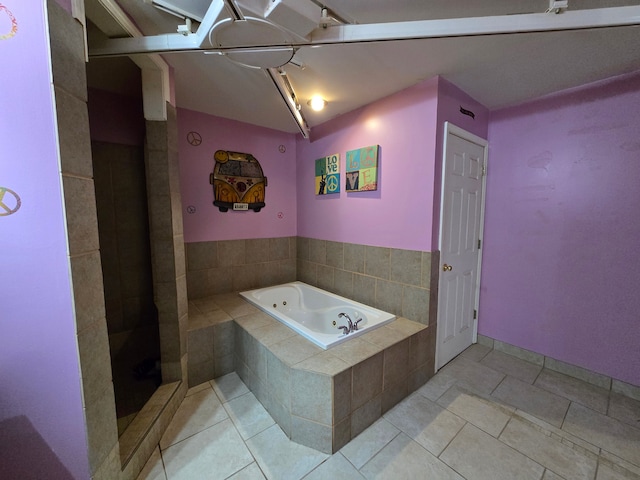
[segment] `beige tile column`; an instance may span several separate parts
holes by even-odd
[[[61,170],[68,236],[69,252],[76,319],[76,328],[88,445],[89,466],[92,477],[102,474],[107,478],[119,478],[119,451],[117,425],[104,299],[92,163],[88,114],[84,38],[82,26],[54,1],[49,0],[48,5],[50,44],[61,163]]]
[[[153,278],[155,303],[158,309],[161,350],[162,375],[164,383],[180,380],[186,381],[187,371],[187,330],[188,308],[182,214],[179,180],[176,109],[167,103],[167,121],[146,121],[145,155]]]

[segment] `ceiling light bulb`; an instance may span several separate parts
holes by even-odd
[[[314,96],[307,102],[310,107],[315,111],[319,111],[323,110],[327,103],[322,97],[318,96]]]

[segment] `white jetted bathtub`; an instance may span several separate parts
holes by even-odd
[[[301,282],[293,282],[286,284],[243,292],[239,294],[260,309],[296,331],[309,340],[324,349],[343,342],[390,322],[396,318],[394,315],[325,291]]]

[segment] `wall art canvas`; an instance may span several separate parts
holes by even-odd
[[[340,192],[340,175],[339,154],[335,154],[315,160],[315,191],[316,195],[324,195],[338,193]]]
[[[378,161],[379,145],[375,145],[346,152],[346,181],[345,190],[348,192],[371,191],[377,190]]]

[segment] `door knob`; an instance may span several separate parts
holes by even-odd
[[[442,268],[444,272],[448,271],[452,271],[452,268],[454,268],[450,265],[448,265],[445,263]]]

